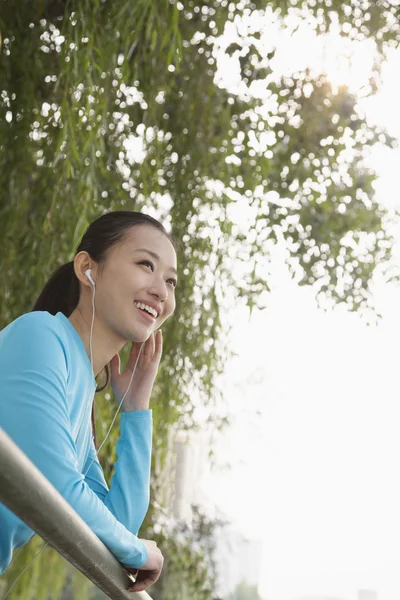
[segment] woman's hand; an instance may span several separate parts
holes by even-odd
[[[157,546],[156,542],[139,538],[147,548],[148,552],[148,558],[146,563],[139,569],[134,569],[126,567],[127,573],[132,573],[135,577],[135,581],[129,589],[131,591],[139,592],[144,590],[155,583],[160,577],[164,562],[164,558],[161,552]]]
[[[121,375],[120,370],[120,358],[118,353],[114,356],[110,362],[111,368],[111,384],[114,395],[119,405],[129,384],[142,343],[144,344],[138,361],[131,385],[122,405],[121,410],[127,412],[135,410],[148,410],[153,385],[157,374],[162,352],[162,334],[160,329],[154,335],[153,332],[145,342],[132,342],[130,353],[125,369]]]

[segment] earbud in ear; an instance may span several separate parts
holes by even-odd
[[[91,269],[87,269],[85,272],[85,274],[86,276],[93,286],[95,286],[95,283],[91,275]]]

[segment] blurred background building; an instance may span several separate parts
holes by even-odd
[[[160,501],[166,508],[168,516],[172,522],[182,521],[191,526],[193,517],[193,505],[198,506],[203,514],[210,519],[217,519],[228,523],[215,529],[215,560],[217,571],[217,583],[216,596],[223,597],[231,593],[240,582],[245,580],[252,585],[257,586],[260,578],[262,551],[262,543],[258,540],[253,540],[246,537],[234,523],[230,523],[222,508],[216,506],[204,490],[202,486],[202,479],[205,473],[209,471],[211,467],[209,456],[210,443],[207,433],[203,431],[175,431],[171,428],[168,443],[167,456],[162,471],[159,475],[162,485],[160,492]]]

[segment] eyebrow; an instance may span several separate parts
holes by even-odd
[[[157,254],[150,250],[143,248],[138,249],[134,250],[134,252],[145,252],[147,253],[155,259],[159,261],[160,261],[160,257]],[[176,268],[170,267],[170,271],[174,272],[177,276],[178,274]]]

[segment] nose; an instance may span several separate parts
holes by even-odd
[[[158,277],[154,279],[154,280],[150,290],[150,293],[154,295],[158,298],[160,302],[165,302],[168,296],[168,289],[167,284],[162,277]]]

